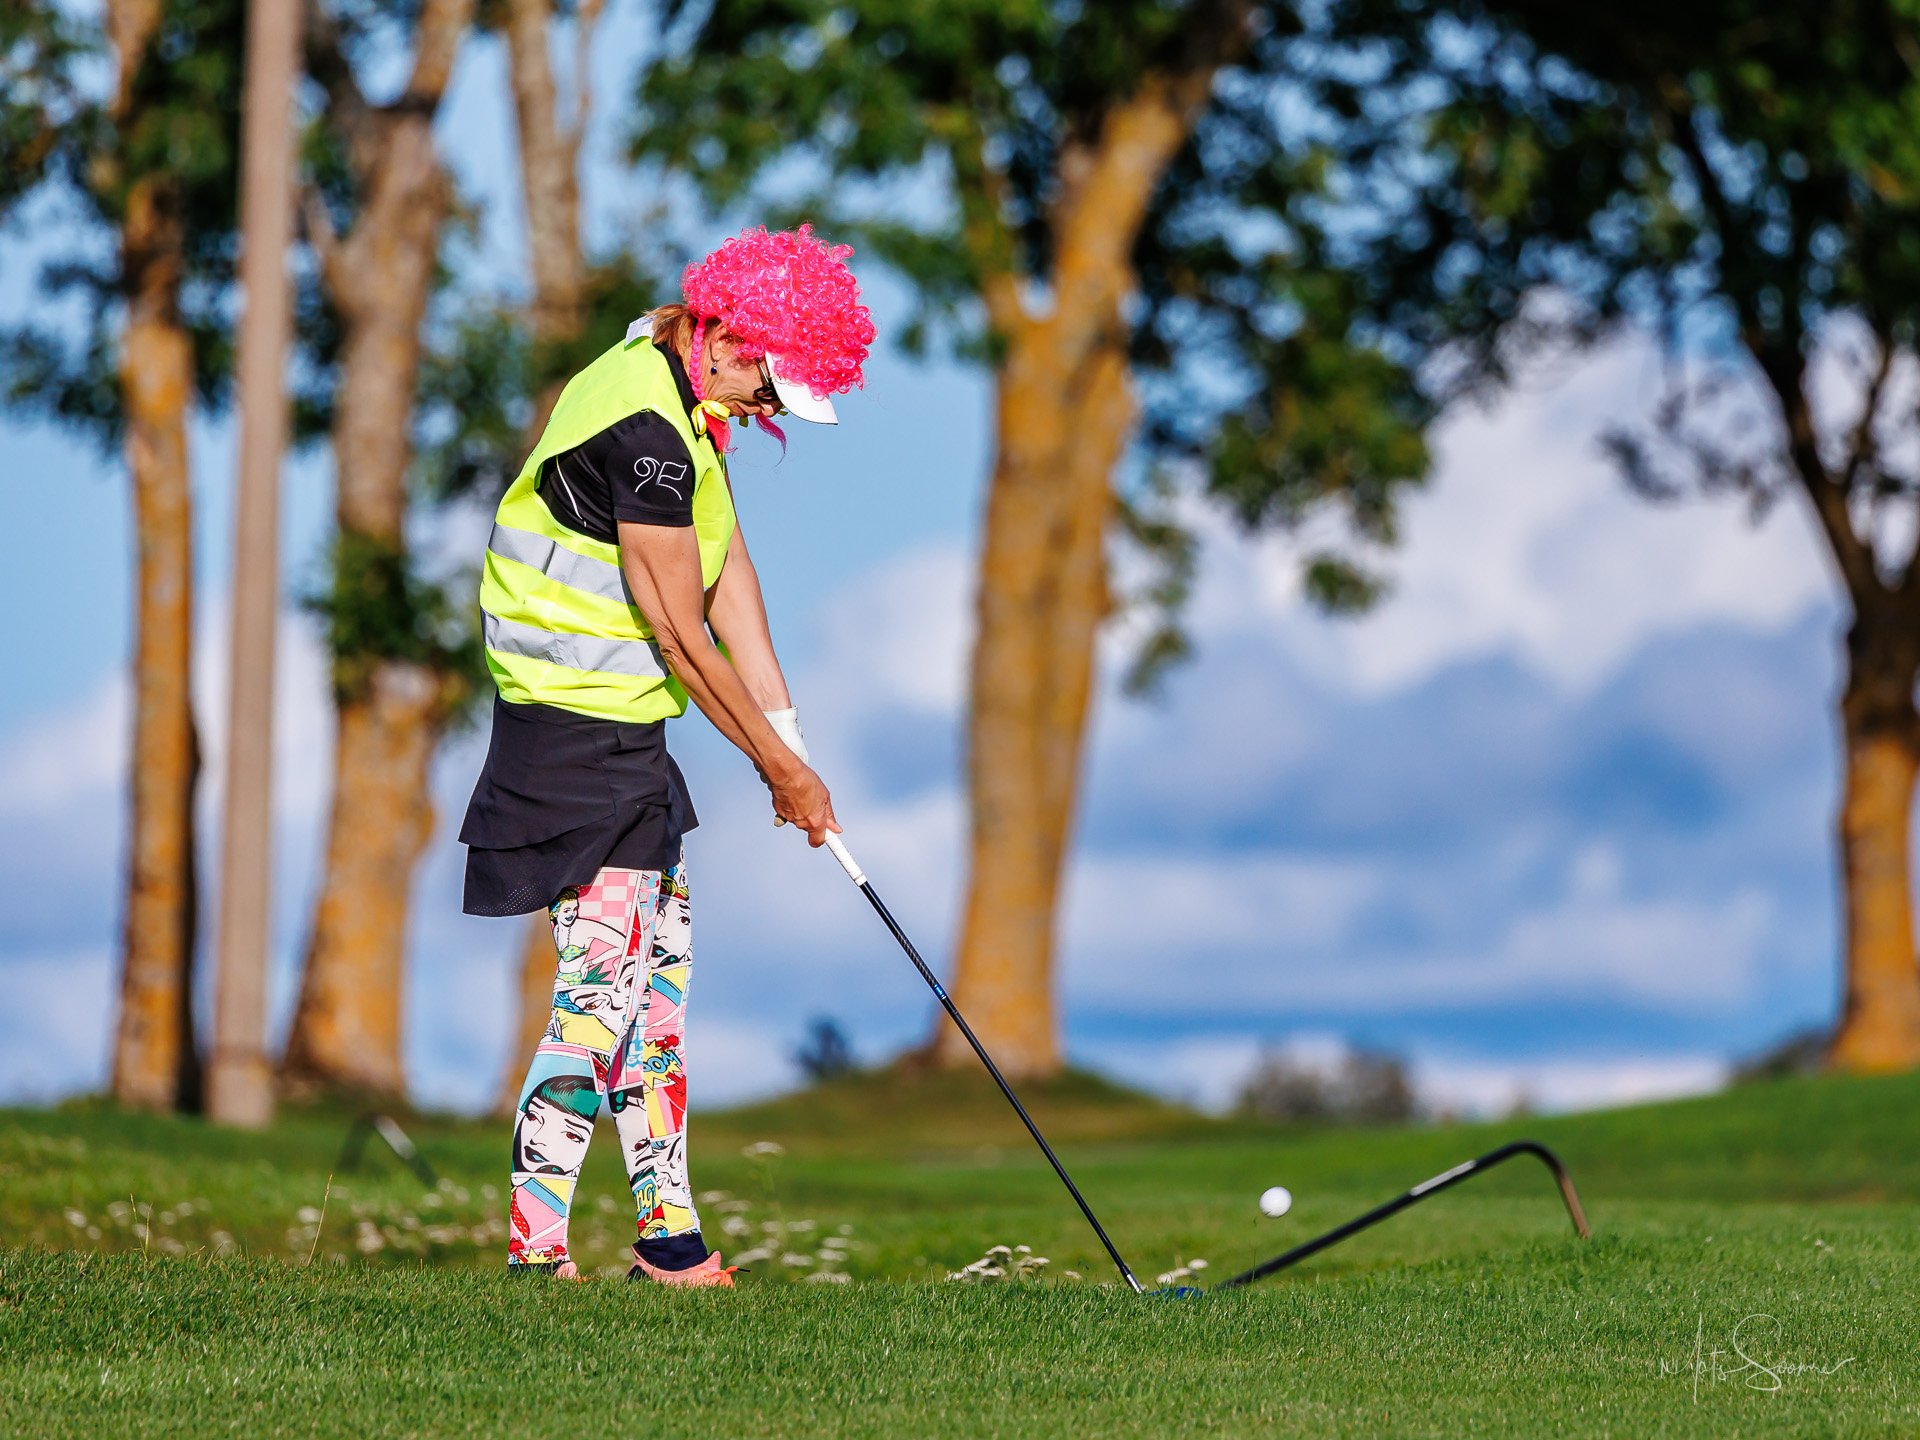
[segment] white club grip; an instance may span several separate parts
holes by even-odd
[[[840,835],[829,832],[825,839],[825,845],[856,885],[865,885],[866,877],[848,850]]]

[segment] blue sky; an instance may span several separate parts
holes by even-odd
[[[1792,504],[1755,527],[1728,506],[1649,507],[1629,496],[1597,452],[1602,424],[1645,413],[1660,383],[1653,355],[1631,337],[1440,428],[1433,484],[1408,507],[1392,596],[1367,618],[1330,621],[1301,603],[1293,563],[1311,539],[1246,539],[1210,515],[1192,622],[1200,653],[1153,703],[1100,694],[1063,924],[1061,980],[1070,1053],[1140,1086],[1217,1103],[1268,1043],[1314,1052],[1345,1036],[1402,1050],[1437,1099],[1471,1108],[1585,1103],[1712,1084],[1731,1057],[1831,1015],[1838,988],[1831,851],[1840,616],[1811,527]],[[987,455],[989,394],[977,374],[881,352],[834,432],[795,426],[790,456],[749,439],[735,481],[794,690],[851,843],[931,959],[947,953],[965,853],[958,767],[974,550]],[[0,1096],[43,1097],[99,1084],[112,1020],[123,814],[131,531],[123,472],[70,435],[6,423],[16,535],[61,538],[15,547],[11,591],[25,607],[26,681],[0,690],[0,969],[13,1000],[0,1017]],[[870,1058],[920,1037],[932,1019],[923,989],[831,861],[771,828],[753,772],[696,717],[673,732],[704,820],[691,849],[698,922],[692,1089],[709,1104],[786,1084],[789,1052],[811,1016],[835,1016]],[[415,883],[408,996],[408,1066],[424,1100],[483,1105],[506,1058],[508,973],[521,924],[460,916],[457,823],[485,741],[472,733],[449,744],[435,771],[441,824]],[[330,746],[323,669],[310,623],[288,605],[280,686],[275,1015],[283,1023],[316,876]],[[519,223],[500,55],[470,45],[444,127],[467,188],[487,201],[484,262],[502,277],[519,273]],[[201,720],[218,777],[232,432],[197,427]],[[314,575],[332,502],[323,454],[289,469],[284,562],[290,593]],[[656,198],[613,163],[614,137],[601,125],[587,171],[592,232],[630,231]],[[28,262],[66,239],[46,217],[0,242],[0,313],[31,307]],[[455,563],[478,555],[485,517],[453,515],[421,528],[420,542]],[[595,56],[600,93],[617,89],[640,44],[618,6]],[[863,271],[882,325],[904,309],[897,285]]]

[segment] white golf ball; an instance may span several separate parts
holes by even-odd
[[[1293,1198],[1289,1190],[1282,1186],[1274,1186],[1263,1192],[1259,1199],[1259,1207],[1263,1215],[1273,1218],[1277,1218],[1284,1215],[1290,1210]]]

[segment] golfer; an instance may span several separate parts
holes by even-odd
[[[732,1272],[703,1239],[690,1185],[686,1147],[686,1008],[691,972],[690,885],[682,838],[697,822],[684,780],[665,743],[665,723],[694,703],[757,768],[777,817],[804,830],[815,847],[837,826],[827,788],[809,767],[799,720],[774,650],[762,594],[736,515],[725,461],[731,422],[754,420],[785,444],[774,415],[835,424],[832,396],[858,385],[875,328],[844,260],[851,248],[826,246],[805,225],[792,232],[745,231],[684,272],[684,303],[660,306],[566,385],[539,442],[500,504],[486,553],[481,595],[487,663],[498,688],[489,750],[459,837],[468,848],[464,910],[497,917],[547,910],[558,960],[551,1018],[530,1062],[515,1117],[507,1262],[511,1271],[580,1278],[567,1246],[569,1210],[600,1103],[612,1110],[638,1214],[630,1278],[687,1286],[732,1286]]]

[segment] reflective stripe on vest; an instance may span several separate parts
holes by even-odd
[[[659,678],[669,675],[659,648],[655,641],[621,640],[588,635],[550,631],[483,613],[484,642],[487,649],[578,671]]]
[[[651,721],[685,713],[687,693],[668,671],[643,615],[633,603],[621,569],[618,547],[561,526],[539,492],[540,471],[548,460],[569,451],[623,418],[646,410],[658,414],[678,432],[694,462],[693,523],[704,587],[717,583],[736,524],[724,467],[710,440],[696,436],[665,356],[642,335],[614,346],[570,380],[550,416],[545,432],[500,504],[488,546],[480,593],[488,666],[503,697],[512,703],[540,703],[620,721]]]
[[[630,593],[618,565],[578,553],[547,537],[495,522],[486,547],[490,552],[540,571],[555,583],[604,599],[631,605]]]

